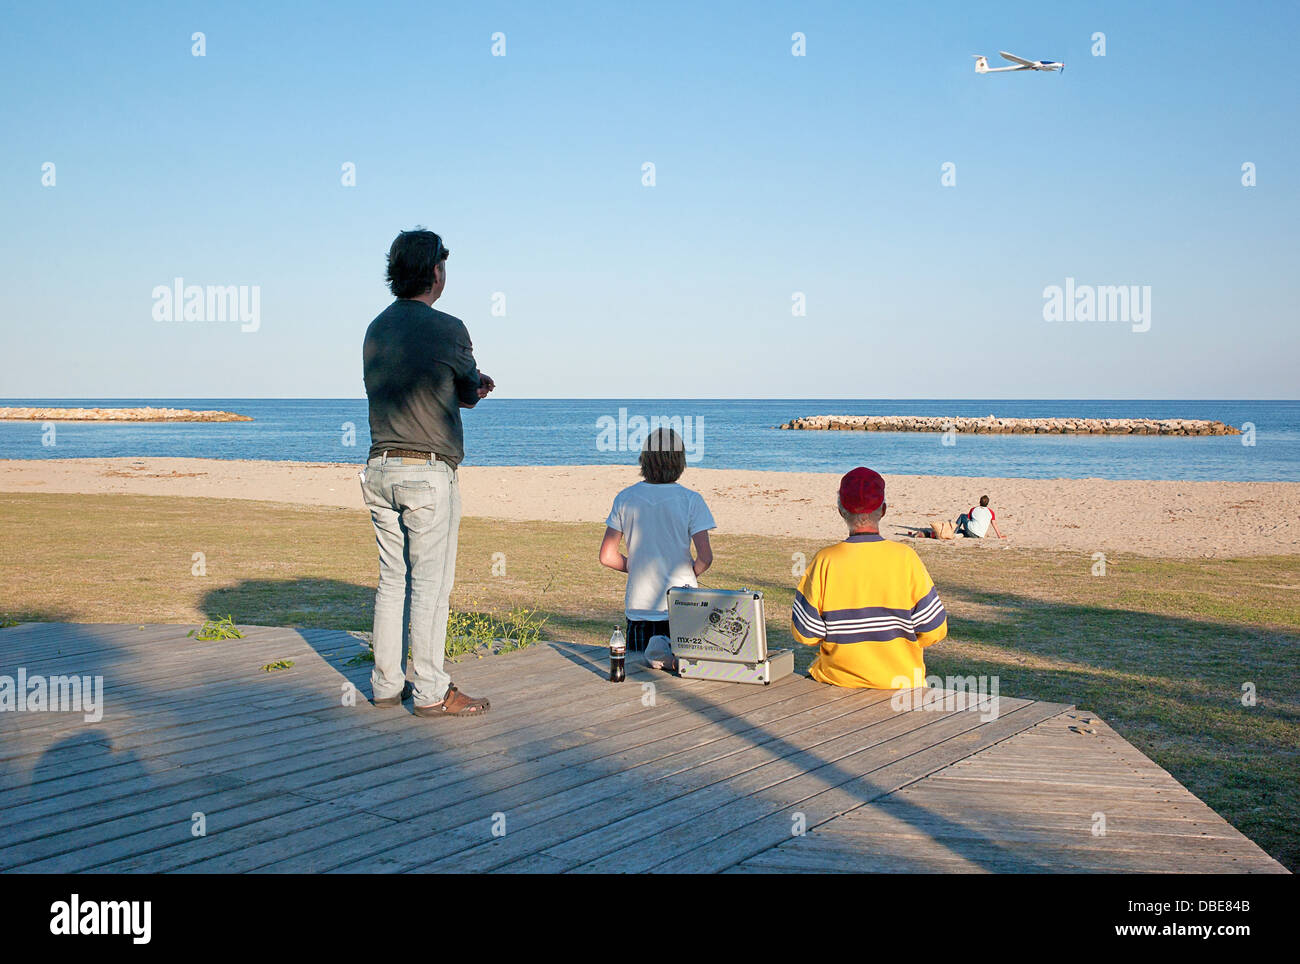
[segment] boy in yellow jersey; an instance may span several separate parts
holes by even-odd
[[[883,539],[878,527],[886,509],[883,478],[871,469],[859,466],[842,477],[839,492],[839,512],[850,530],[847,540],[820,550],[803,576],[795,596],[792,619],[794,637],[801,643],[821,647],[809,674],[821,682],[847,687],[896,689],[920,686],[926,674],[923,649],[947,637],[947,615],[924,565],[912,547]]]

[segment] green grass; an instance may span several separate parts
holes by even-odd
[[[538,615],[536,610],[517,605],[507,612],[472,610],[450,612],[447,624],[445,658],[453,662],[471,656],[478,658],[490,655],[523,649],[544,639],[547,617]],[[373,650],[368,647],[348,660],[351,665],[374,662]],[[368,645],[370,633],[363,633]]]
[[[186,636],[205,641],[243,638],[243,634],[234,623],[231,615],[227,614],[223,619],[207,619],[200,628],[190,631]]]
[[[536,610],[517,605],[504,614],[493,611],[454,611],[449,615],[447,631],[447,657],[454,660],[469,655],[479,656],[525,648],[542,640],[548,617],[538,614]]]
[[[1076,704],[1097,714],[1285,865],[1300,867],[1300,557],[1173,560],[1108,555],[1106,576],[1093,577],[1091,555],[1002,549],[979,551],[918,543],[950,613],[950,638],[929,651],[928,670],[937,675],[998,675],[1002,694]],[[0,512],[8,549],[0,558],[0,610],[14,620],[198,623],[230,615],[240,623],[370,630],[377,563],[369,518],[361,511],[220,500],[186,500],[140,496],[70,496],[2,494]],[[624,576],[600,568],[595,560],[603,525],[505,522],[467,518],[461,529],[450,652],[465,656],[546,637],[604,644],[621,617]],[[717,533],[714,566],[702,581],[707,585],[764,591],[772,644],[787,645],[795,552],[811,559],[819,543]],[[207,576],[191,576],[192,553],[205,552]],[[1242,686],[1250,682],[1258,693],[1256,706],[1242,706]],[[805,669],[814,654],[799,646],[796,665]]]

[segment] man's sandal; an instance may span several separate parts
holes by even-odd
[[[390,697],[378,698],[372,698],[372,704],[377,707],[396,707],[401,705],[405,701],[411,698],[413,694],[413,684],[409,680],[404,683],[403,689],[398,694]]]
[[[443,700],[437,704],[413,706],[413,714],[422,717],[459,716],[474,716],[481,715],[489,710],[491,704],[487,698],[472,698],[460,691],[452,683],[448,688]]]

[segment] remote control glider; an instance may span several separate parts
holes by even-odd
[[[989,67],[987,57],[980,55],[973,55],[976,59],[975,70],[977,74],[996,72],[1033,70],[1040,71],[1063,71],[1064,63],[1049,61],[1032,61],[1024,59],[1004,51],[1000,51],[1000,56],[1009,61],[1013,62],[1016,66]]]

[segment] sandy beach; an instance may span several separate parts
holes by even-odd
[[[1175,558],[1226,557],[1300,553],[1300,483],[1000,479],[922,476],[888,476],[886,535],[902,538],[905,525],[925,526],[934,517],[953,518],[988,493],[1006,540],[924,541],[937,551],[988,551],[1016,547],[1090,553],[1100,551]],[[83,494],[120,493],[197,498],[243,499],[362,509],[357,465],[180,458],[124,458],[116,459],[0,460],[0,492]],[[689,469],[681,482],[702,492],[722,532],[834,540],[842,534],[834,506],[838,476],[832,474],[703,469]],[[466,466],[460,473],[465,515],[504,519],[602,523],[615,492],[638,479],[632,466],[505,467]]]

